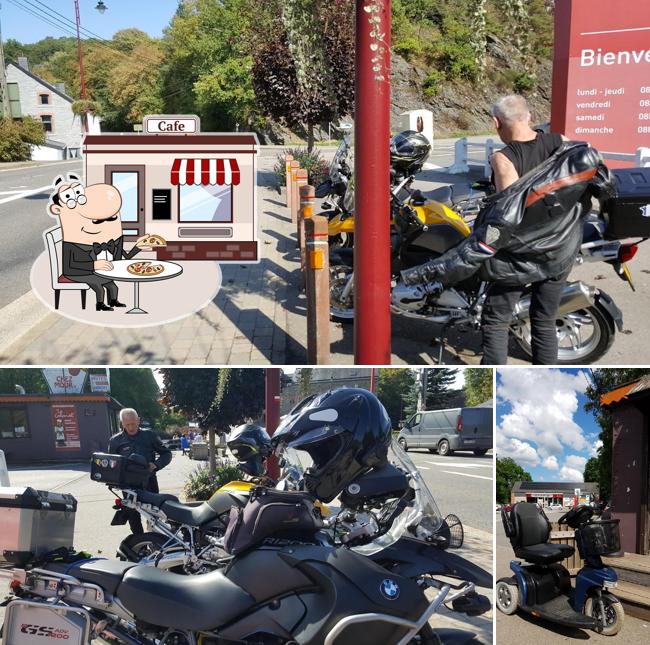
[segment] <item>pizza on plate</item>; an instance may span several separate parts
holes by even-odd
[[[147,261],[133,262],[127,266],[127,271],[133,275],[144,276],[160,275],[164,270],[164,266],[160,264],[152,264],[152,262]]]
[[[136,247],[141,248],[148,247],[155,248],[159,248],[166,247],[167,243],[165,239],[159,235],[155,234],[150,234],[145,236],[136,243]]]

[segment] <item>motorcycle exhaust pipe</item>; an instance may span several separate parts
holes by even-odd
[[[596,288],[588,285],[580,281],[567,283],[563,289],[558,310],[558,316],[568,314],[594,305],[596,292]],[[515,316],[521,320],[528,320],[530,317],[530,312],[531,296],[526,296],[519,301],[515,307]]]

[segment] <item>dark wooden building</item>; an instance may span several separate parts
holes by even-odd
[[[118,414],[122,406],[107,394],[90,394],[50,395],[0,395],[0,449],[4,451],[8,465],[64,461],[88,460],[93,452],[106,450],[110,436],[118,431]]]
[[[613,417],[612,476],[612,517],[620,519],[622,546],[625,552],[650,555],[650,447],[649,432],[650,410],[650,375],[642,379],[618,388],[604,395],[601,399],[601,405],[610,409]]]

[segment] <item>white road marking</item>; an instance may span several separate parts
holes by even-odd
[[[52,185],[48,183],[48,185],[26,191],[22,191],[18,194],[13,195],[9,197],[5,197],[4,199],[0,199],[0,205],[3,204],[32,195],[52,190]]]
[[[422,466],[417,466],[418,470],[431,470],[428,467]]]
[[[444,462],[426,461],[426,463],[436,466],[444,466],[448,467],[450,466],[464,468],[491,468],[494,466],[491,464],[479,464],[459,462],[452,462],[446,461]]]
[[[464,473],[452,471],[441,471],[448,474],[453,474],[457,475],[470,477],[483,479],[492,481],[492,477],[481,476],[468,473]]]

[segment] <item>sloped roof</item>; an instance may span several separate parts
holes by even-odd
[[[635,395],[643,393],[650,390],[650,375],[646,375],[640,379],[631,383],[619,387],[601,396],[600,403],[602,407],[614,406],[626,399]]]
[[[573,494],[575,489],[579,489],[583,492],[597,493],[599,488],[597,483],[589,482],[545,482],[517,481],[512,488],[512,493],[525,493],[546,492],[553,491]]]
[[[9,64],[46,87],[48,89],[62,98],[72,103],[74,102],[74,99],[63,92],[43,79],[32,73],[31,71],[27,70],[13,61],[8,61],[6,65],[9,68]]]

